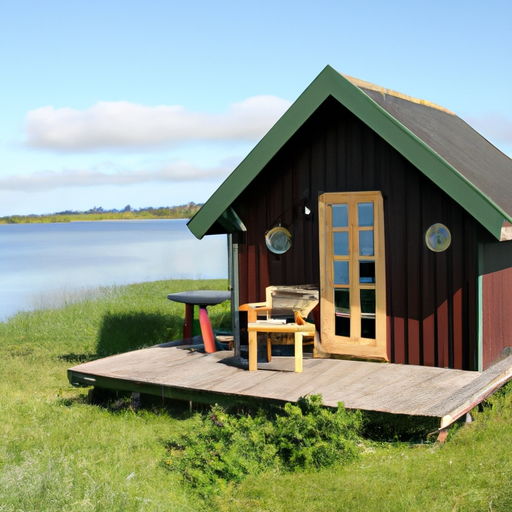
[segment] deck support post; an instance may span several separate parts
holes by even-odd
[[[439,430],[439,435],[438,433],[437,441],[440,443],[444,443],[446,440],[448,436],[449,430],[449,428],[443,428]]]

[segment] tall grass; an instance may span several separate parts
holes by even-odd
[[[19,314],[0,324],[0,511],[199,511],[204,510],[313,511],[336,510],[373,511],[512,511],[512,494],[509,481],[512,473],[512,395],[509,386],[492,398],[469,426],[454,430],[447,444],[392,442],[364,439],[359,443],[360,457],[349,465],[289,473],[274,470],[251,474],[239,483],[233,483],[211,498],[202,497],[188,485],[182,474],[167,470],[169,454],[166,443],[171,438],[183,438],[197,423],[197,418],[189,418],[188,406],[166,403],[167,409],[158,404],[136,411],[131,408],[87,404],[87,390],[69,387],[65,372],[70,366],[104,355],[180,338],[185,306],[167,301],[167,293],[194,288],[226,289],[226,281],[164,281],[117,288],[108,288],[82,301],[71,300],[58,309],[47,309]],[[210,309],[214,325],[229,324],[229,307],[225,304]]]
[[[185,306],[167,300],[167,294],[181,290],[199,288],[226,289],[226,281],[213,281],[167,281],[104,289],[97,298],[71,303],[59,309],[21,313],[0,324],[0,511],[39,511],[74,510],[78,511],[185,510],[202,510],[202,502],[184,487],[178,475],[171,475],[160,467],[166,454],[163,438],[170,434],[178,435],[187,429],[188,409],[176,409],[173,416],[160,410],[135,412],[129,409],[114,412],[106,408],[87,404],[87,390],[70,388],[65,371],[71,366],[98,356],[155,344],[180,337]],[[212,322],[224,322],[229,313],[227,304],[211,308]],[[126,330],[121,329],[126,319]]]

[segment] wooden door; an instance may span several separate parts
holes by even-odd
[[[351,193],[324,193],[319,199],[320,270],[321,288],[321,342],[323,349],[329,353],[350,356],[355,358],[388,360],[386,341],[386,305],[383,201],[381,192],[353,192]]]

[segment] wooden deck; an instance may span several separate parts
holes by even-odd
[[[242,399],[255,398],[283,402],[295,402],[301,397],[311,394],[321,394],[325,405],[334,407],[341,401],[348,408],[418,416],[435,417],[440,418],[440,427],[444,428],[463,415],[512,378],[512,356],[506,358],[482,373],[429,367],[329,359],[304,359],[303,373],[293,373],[293,357],[274,357],[272,363],[259,364],[260,371],[248,372],[242,359],[233,357],[233,351],[205,354],[182,347],[161,345],[81,364],[67,370],[70,384],[147,393],[167,397],[209,403],[227,403]]]

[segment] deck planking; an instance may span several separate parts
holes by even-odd
[[[293,373],[294,357],[276,357],[269,363],[260,364],[258,372],[250,372],[242,366],[228,363],[243,361],[233,357],[232,351],[205,354],[182,347],[160,345],[85,363],[68,369],[68,379],[74,385],[93,385],[99,381],[103,387],[136,391],[142,386],[149,386],[150,392],[175,397],[186,391],[188,397],[197,397],[199,401],[216,402],[216,397],[231,398],[254,398],[283,402],[295,402],[301,397],[312,394],[321,394],[325,405],[335,407],[342,401],[347,408],[417,416],[439,417],[443,426],[455,420],[480,402],[496,389],[512,378],[512,355],[482,373],[420,366],[331,359],[304,358],[304,369],[302,373]]]

